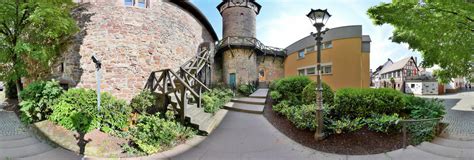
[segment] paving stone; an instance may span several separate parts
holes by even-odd
[[[0,141],[0,149],[5,148],[14,148],[26,146],[38,143],[40,143],[40,141],[35,138],[31,137],[24,137],[24,138],[13,140],[6,141],[8,140],[6,140]]]
[[[14,148],[0,149],[0,155],[3,157],[0,157],[1,158],[20,158],[32,156],[49,151],[53,149],[52,147],[46,144],[41,143],[37,143],[35,144],[22,147]]]

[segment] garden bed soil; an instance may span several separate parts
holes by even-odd
[[[314,131],[297,129],[285,116],[283,116],[272,110],[272,99],[268,97],[264,111],[264,115],[269,122],[281,132],[291,139],[307,147],[320,151],[337,154],[358,155],[375,154],[387,152],[403,148],[403,133],[395,133],[391,134],[379,133],[369,130],[365,127],[355,132],[351,133],[338,134],[330,135],[321,141],[316,141],[314,138]]]

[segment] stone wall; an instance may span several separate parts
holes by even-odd
[[[230,73],[236,73],[236,84],[246,84],[251,82],[255,82],[258,80],[257,65],[257,57],[253,50],[249,49],[231,49],[223,52],[223,70],[222,72],[223,76],[223,80],[225,84],[229,84],[229,77]]]
[[[261,79],[261,75],[259,75],[260,82],[270,82],[274,80],[279,79],[284,77],[284,60],[282,57],[264,56],[258,56],[257,58],[259,74],[263,69],[264,73],[263,76],[265,77]]]
[[[235,36],[242,37],[251,37],[255,38],[256,36],[256,17],[257,15],[255,11],[250,8],[244,7],[232,7],[224,10],[222,14],[223,20],[223,37]]]
[[[123,1],[117,1],[95,0],[90,3],[84,4],[73,12],[74,17],[76,18],[81,29],[68,49],[59,60],[53,74],[53,78],[59,79],[61,83],[66,83],[73,87],[96,88],[95,66],[91,59],[92,54],[96,54],[102,61],[102,80],[101,90],[111,93],[116,96],[129,100],[143,89],[151,72],[169,68],[177,68],[197,53],[200,44],[204,42],[215,42],[210,33],[192,14],[170,3],[157,0],[150,0],[150,8],[127,7],[123,6]]]

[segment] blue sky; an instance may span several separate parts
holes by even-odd
[[[311,32],[315,32],[315,29],[305,15],[308,13],[311,8],[315,9],[319,8],[328,10],[332,16],[329,20],[326,26],[330,28],[349,25],[362,25],[364,35],[370,35],[372,40],[371,47],[371,70],[382,64],[389,58],[396,61],[408,56],[414,56],[418,57],[418,63],[422,60],[420,54],[409,49],[407,44],[399,44],[391,42],[388,38],[392,35],[393,27],[389,25],[375,26],[366,13],[367,9],[380,3],[385,2],[389,2],[392,0],[383,0],[379,1],[373,0],[257,0],[258,3],[262,5],[262,9],[257,18],[257,38],[265,44],[269,46],[284,48],[296,41],[306,36]],[[222,19],[216,7],[222,0],[191,0],[207,17],[213,26],[220,39],[222,35]]]

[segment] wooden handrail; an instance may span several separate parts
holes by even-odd
[[[198,79],[188,72],[186,70],[182,69],[182,71],[195,80],[197,81],[200,86],[205,88],[207,92],[208,91],[211,90],[204,84],[198,80]]]

